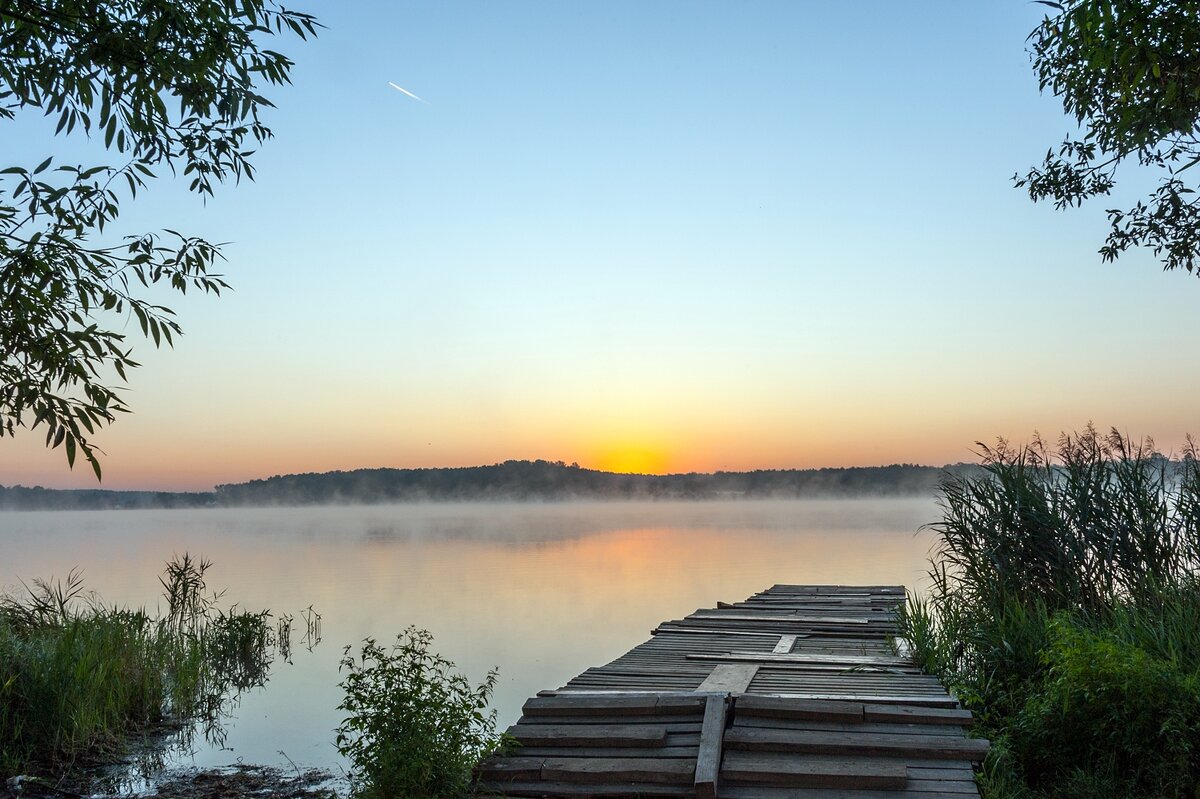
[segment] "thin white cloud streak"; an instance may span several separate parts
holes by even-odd
[[[407,90],[393,82],[389,81],[388,85],[411,98],[423,103],[428,104],[428,102],[415,94]]]

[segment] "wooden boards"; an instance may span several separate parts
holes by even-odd
[[[702,683],[697,687],[697,691],[711,692],[716,691],[734,694],[739,694],[745,692],[757,673],[759,666],[754,664],[726,664],[722,663],[716,665]]]
[[[988,749],[988,741],[957,735],[890,733],[871,730],[867,732],[795,729],[790,727],[776,728],[738,727],[727,732],[724,744],[729,749],[753,751],[788,752],[819,755],[909,757],[920,759],[963,760],[981,762]]]
[[[523,745],[506,757],[492,757],[479,766],[479,787],[488,792],[517,797],[695,797],[699,799],[968,799],[978,796],[971,767],[985,755],[988,742],[966,736],[972,718],[935,678],[925,675],[889,640],[897,634],[894,613],[905,597],[902,586],[816,586],[778,585],[738,602],[726,602],[659,625],[650,639],[607,664],[586,670],[556,690],[541,692],[525,704],[522,718],[508,731]]]
[[[694,782],[697,799],[716,799],[723,752],[723,741],[726,725],[728,703],[723,697],[709,696],[706,701],[705,714],[702,725],[701,736],[694,774]]]
[[[783,758],[732,750],[727,755],[721,771],[730,782],[754,785],[766,785],[778,787],[895,790],[907,787],[907,769],[903,764],[892,762],[865,762],[851,758],[815,757],[795,757]]]
[[[508,756],[494,756],[482,762],[477,773],[479,787],[488,792],[511,796],[696,796],[700,777],[711,787],[710,799],[715,799],[724,727],[725,695],[698,694],[607,694],[542,695],[526,701],[521,719],[507,731],[521,745]],[[702,740],[706,724],[718,738],[715,746]],[[698,769],[699,763],[708,763],[703,776]]]

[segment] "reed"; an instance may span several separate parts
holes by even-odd
[[[1198,772],[1179,775],[1179,764],[1200,760],[1200,699],[1196,676],[1200,669],[1200,460],[1192,440],[1178,461],[1158,455],[1149,439],[1134,440],[1115,431],[1103,436],[1090,426],[1080,433],[1062,436],[1053,448],[1038,438],[1019,448],[1004,442],[982,448],[983,474],[948,475],[940,485],[941,520],[930,526],[938,538],[931,557],[929,596],[910,600],[901,621],[917,662],[943,679],[979,717],[983,731],[999,742],[983,780],[989,796],[1176,796],[1197,783]],[[1133,760],[1115,751],[1113,730],[1168,729],[1172,734],[1131,736]],[[1069,736],[1083,744],[1069,751],[1046,744],[1085,718],[1092,725]],[[1154,722],[1169,689],[1178,710],[1171,725]],[[1136,684],[1161,690],[1153,697],[1116,687]]]
[[[208,594],[205,577],[211,563],[184,555],[169,562],[161,579],[166,603],[166,615],[105,605],[99,597],[85,591],[81,574],[73,570],[63,582],[35,580],[22,596],[0,595],[0,771],[4,776],[38,770],[64,771],[76,766],[105,761],[120,753],[130,736],[165,729],[190,732],[195,721],[207,735],[220,735],[220,721],[234,693],[266,682],[277,637],[269,623],[270,613],[216,608],[220,594]]]

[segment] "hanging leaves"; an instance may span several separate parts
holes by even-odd
[[[0,0],[0,120],[37,112],[57,119],[56,135],[86,135],[117,156],[118,166],[69,166],[51,154],[31,170],[19,165],[0,170],[0,436],[14,435],[19,428],[45,426],[47,447],[63,447],[70,467],[81,454],[100,478],[99,450],[89,437],[128,409],[112,378],[125,382],[129,370],[137,367],[125,330],[130,317],[154,346],[170,345],[182,329],[169,308],[151,303],[142,292],[160,282],[181,293],[193,288],[217,295],[229,285],[212,269],[221,257],[219,245],[172,230],[131,236],[115,243],[106,232],[118,219],[122,201],[135,198],[164,166],[171,175],[193,175],[189,188],[207,197],[224,180],[254,179],[249,157],[272,133],[259,116],[272,103],[258,93],[262,85],[288,84],[292,61],[261,43],[282,32],[307,40],[320,27],[311,15],[289,10],[271,0],[102,0],[82,12],[74,0]]]

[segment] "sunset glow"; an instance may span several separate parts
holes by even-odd
[[[664,474],[670,471],[670,460],[665,453],[652,449],[633,446],[626,446],[603,452],[596,460],[596,468],[609,472],[636,474]]]
[[[372,6],[371,15],[337,3],[315,10],[326,28],[314,43],[295,49],[294,85],[271,96],[273,139],[255,155],[256,181],[220,187],[207,205],[162,179],[130,205],[117,233],[169,227],[228,242],[221,270],[234,288],[220,296],[165,297],[186,330],[173,349],[156,350],[124,322],[137,362],[124,393],[133,412],[94,436],[104,453],[105,488],[191,489],[288,473],[383,467],[467,466],[539,458],[613,471],[650,473],[918,463],[936,465],[974,459],[975,442],[1113,425],[1178,452],[1187,432],[1199,433],[1200,370],[1186,368],[1172,343],[1200,339],[1200,283],[1185,274],[1163,272],[1150,254],[1133,251],[1106,265],[1095,252],[1107,223],[1101,206],[1056,213],[1014,189],[1009,176],[1035,162],[1072,126],[1053,97],[1041,96],[1023,47],[1044,9],[1040,4],[877,4],[868,15],[841,4],[704,5],[614,3],[515,12],[507,5]],[[0,484],[96,487],[87,467],[68,472],[62,451],[46,451],[40,429],[0,439]],[[37,164],[55,138],[39,121],[8,129],[11,161]],[[1154,325],[1131,319],[1130,308],[1153,309]]]

